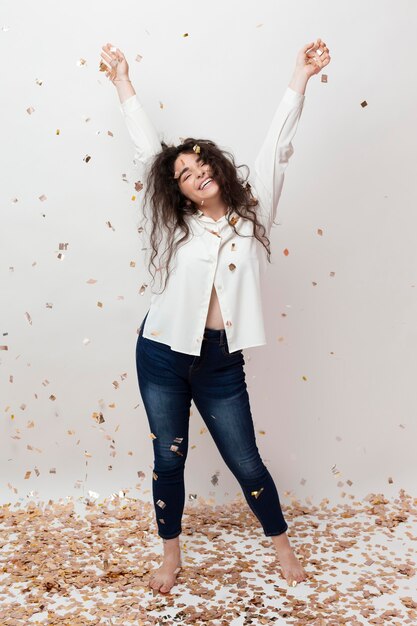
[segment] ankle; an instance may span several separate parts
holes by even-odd
[[[176,537],[172,539],[163,539],[163,543],[164,553],[165,555],[176,554],[180,552],[180,550],[179,537]]]

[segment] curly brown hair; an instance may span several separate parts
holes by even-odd
[[[185,216],[197,213],[199,207],[183,195],[175,178],[174,165],[177,158],[181,153],[194,153],[193,147],[197,144],[200,148],[198,161],[210,165],[212,176],[220,186],[222,201],[230,208],[226,218],[238,236],[253,236],[261,242],[267,253],[267,259],[270,263],[271,250],[265,227],[257,219],[257,214],[254,208],[259,202],[253,195],[248,180],[250,168],[246,165],[236,166],[233,154],[218,147],[213,141],[187,137],[179,146],[169,145],[161,141],[162,150],[154,156],[148,168],[146,189],[143,204],[143,215],[148,220],[146,207],[150,204],[151,220],[152,224],[150,235],[151,252],[148,269],[154,280],[156,272],[165,266],[166,270],[164,289],[167,283],[171,260],[179,245],[186,242],[190,234],[190,229]],[[241,217],[250,220],[253,225],[252,235],[242,235],[236,231],[234,223],[229,220],[232,210]],[[161,259],[159,268],[154,262],[158,254],[160,245],[164,235],[166,239],[166,246],[159,258]],[[240,171],[241,166],[247,168],[247,174],[244,178]],[[162,265],[162,259],[164,254],[168,255]],[[178,239],[178,231],[183,236]]]

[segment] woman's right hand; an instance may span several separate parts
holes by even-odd
[[[100,71],[106,71],[106,76],[113,82],[115,79],[120,80],[120,79],[127,80],[129,77],[128,73],[129,71],[129,67],[123,53],[119,49],[114,47],[111,43],[108,43],[102,47]]]

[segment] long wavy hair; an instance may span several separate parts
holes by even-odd
[[[190,230],[186,217],[196,213],[199,207],[183,195],[175,177],[174,165],[177,158],[181,153],[195,153],[194,148],[196,144],[200,147],[199,160],[210,166],[212,175],[218,184],[221,191],[222,200],[230,208],[226,218],[238,236],[253,236],[260,241],[266,250],[267,260],[271,262],[270,242],[267,236],[265,227],[258,221],[255,208],[259,202],[253,195],[248,180],[250,168],[246,165],[236,166],[234,158],[230,152],[220,149],[213,141],[188,137],[178,147],[161,141],[162,150],[154,158],[148,167],[147,182],[143,203],[143,211],[146,221],[148,219],[146,206],[150,206],[151,220],[150,242],[151,248],[148,268],[153,280],[158,271],[165,267],[164,290],[167,283],[171,261],[179,245],[186,242],[190,234]],[[253,225],[252,235],[242,235],[236,231],[234,220],[230,221],[232,210],[241,217],[250,220]],[[239,170],[243,166],[248,170],[245,178]],[[165,249],[161,253],[159,249],[164,238]],[[159,254],[159,266],[154,263]]]

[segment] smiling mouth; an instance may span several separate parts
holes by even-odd
[[[212,178],[208,179],[206,180],[208,181],[205,181],[202,187],[199,187],[199,190],[203,190],[212,184],[213,180]]]

